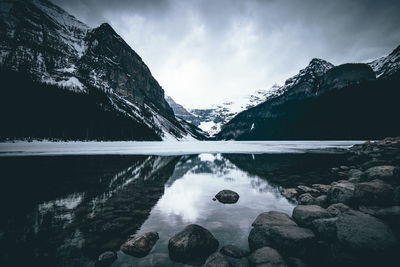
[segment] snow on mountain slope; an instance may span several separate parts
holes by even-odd
[[[385,56],[368,63],[372,68],[375,72],[378,79],[385,79],[389,78],[394,75],[400,71],[400,46],[399,46],[394,50],[387,56]]]

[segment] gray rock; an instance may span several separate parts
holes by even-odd
[[[305,193],[301,195],[300,195],[298,199],[298,202],[303,205],[317,205],[318,203],[316,199],[310,194],[309,193]]]
[[[159,238],[159,236],[157,232],[148,232],[136,237],[135,236],[126,241],[124,244],[122,244],[120,249],[125,253],[134,256],[139,257],[143,257],[147,255],[151,250]]]
[[[363,172],[361,170],[357,169],[352,169],[348,171],[348,175],[349,181],[354,183],[355,182],[359,182],[363,174]]]
[[[380,180],[374,180],[370,182],[359,183],[355,185],[354,198],[357,203],[369,205],[381,205],[390,204],[392,201],[394,196],[393,192],[394,190],[391,185],[387,184]]]
[[[322,207],[326,207],[328,202],[328,200],[327,195],[321,195],[315,198],[316,204],[317,205],[321,206]]]
[[[252,226],[256,227],[257,226],[267,226],[288,225],[296,225],[296,224],[286,213],[275,211],[270,211],[268,212],[260,213],[252,224]]]
[[[211,254],[217,250],[219,243],[217,239],[206,229],[200,226],[195,224],[191,224],[184,228],[184,230],[180,232],[175,235],[169,240],[168,247],[170,257],[174,260],[186,263],[201,263]]]
[[[230,265],[230,264],[222,254],[218,252],[215,252],[208,257],[203,267],[229,267]]]
[[[274,249],[270,247],[263,247],[253,252],[248,258],[251,265],[252,266],[276,267],[287,267],[287,266],[284,260],[278,252]]]
[[[353,200],[354,190],[355,185],[353,183],[346,181],[341,181],[337,182],[334,182],[329,190],[327,195],[328,199],[328,202],[332,204],[335,203],[349,203]]]
[[[250,233],[248,238],[250,250],[255,250],[265,246],[269,246],[273,247],[277,249],[286,255],[304,255],[306,250],[311,246],[313,241],[315,237],[314,233],[309,229],[291,225],[285,226],[262,226],[253,228]]]
[[[239,194],[231,190],[223,190],[219,192],[218,192],[216,196],[215,194],[215,198],[222,203],[227,204],[231,204],[236,203],[239,199]]]
[[[313,196],[319,196],[321,194],[320,191],[314,188],[312,188],[307,186],[299,185],[301,186],[297,186],[298,191],[299,191],[304,194],[304,193],[308,193],[312,195]]]
[[[286,264],[287,262],[288,267],[307,267],[308,265],[302,260],[298,258],[290,257],[286,259]]]
[[[336,236],[336,225],[337,217],[335,217],[331,218],[317,219],[312,222],[312,228],[314,232],[319,238],[326,239],[334,239]]]
[[[385,181],[393,179],[394,175],[394,171],[395,167],[390,165],[380,165],[382,166],[378,166],[372,167],[370,168],[365,171],[365,176],[364,174],[363,179],[368,181],[376,179],[384,180]]]
[[[289,189],[284,189],[281,194],[286,198],[289,199],[293,199],[300,193],[294,188],[287,188]]]
[[[104,267],[109,266],[117,259],[117,255],[115,252],[111,251],[107,251],[99,255],[98,259],[96,263],[96,266],[100,267]]]
[[[337,216],[341,213],[350,210],[350,207],[342,203],[336,203],[331,205],[325,210],[327,210],[329,214],[333,217]]]
[[[324,194],[328,194],[327,193],[329,190],[331,186],[330,185],[318,184],[313,184],[312,187],[317,190]]]
[[[311,226],[312,221],[316,219],[327,218],[332,216],[326,211],[326,210],[319,206],[315,205],[298,205],[293,211],[293,219],[301,226]]]
[[[238,246],[230,245],[226,245],[220,249],[220,253],[227,256],[235,258],[242,258],[248,256],[250,252],[237,247]]]
[[[375,159],[368,161],[361,165],[361,169],[365,171],[366,170],[373,167],[383,165],[385,164],[385,161],[381,160],[378,160]]]
[[[337,233],[337,238],[341,245],[352,251],[364,253],[380,253],[387,252],[393,249],[398,245],[393,233],[389,227],[380,220],[371,216],[370,215],[355,211],[347,211],[347,212],[340,214],[336,223]]]

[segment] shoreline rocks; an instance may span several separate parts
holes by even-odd
[[[122,244],[120,248],[123,253],[130,255],[137,257],[143,257],[149,254],[155,244],[158,240],[159,236],[157,232],[148,232],[138,236],[134,236],[126,241],[124,244]]]

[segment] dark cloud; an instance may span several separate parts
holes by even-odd
[[[400,44],[400,1],[396,0],[373,1],[369,0],[291,0],[144,0],[140,1],[124,0],[119,1],[99,0],[52,0],[57,4],[94,28],[103,22],[109,22],[115,29],[143,58],[167,92],[177,100],[191,107],[217,103],[228,97],[248,93],[255,89],[268,87],[276,82],[280,83],[306,65],[314,57],[319,57],[336,64],[348,62],[365,62],[388,53]],[[212,92],[216,97],[202,103],[196,103],[200,96]]]

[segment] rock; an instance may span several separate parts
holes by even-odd
[[[343,166],[340,166],[340,169],[345,171],[350,169],[349,168],[348,166],[341,165]]]
[[[329,190],[331,186],[330,185],[318,184],[313,184],[312,187],[317,190],[324,194],[328,194],[327,193]]]
[[[398,227],[400,226],[400,206],[393,206],[391,207],[383,208],[376,211],[375,216],[383,220],[393,226]]]
[[[288,267],[307,267],[308,265],[304,263],[304,261],[298,258],[290,257],[286,259],[286,264],[287,262]]]
[[[284,189],[281,194],[286,198],[290,199],[294,199],[299,193],[298,192],[295,188],[287,188],[289,189]]]
[[[251,265],[252,266],[256,266],[275,267],[287,267],[287,266],[285,262],[279,253],[274,249],[270,247],[263,247],[253,252],[248,258]]]
[[[299,205],[293,209],[293,219],[301,226],[311,226],[312,221],[316,219],[326,218],[330,217],[330,215],[326,210],[319,206],[315,205]]]
[[[312,228],[314,232],[319,238],[326,239],[334,239],[336,236],[336,225],[337,217],[332,217],[334,218],[315,219],[317,220],[312,221]]]
[[[121,251],[127,254],[138,257],[143,257],[147,255],[151,250],[159,238],[159,236],[157,232],[148,232],[139,236],[131,238],[121,245]]]
[[[305,194],[303,193],[308,193],[312,195],[313,196],[319,196],[321,194],[320,191],[314,188],[312,188],[307,186],[299,185],[301,186],[297,186],[298,190],[302,193]]]
[[[230,264],[222,254],[218,252],[215,252],[208,257],[203,267],[229,267],[230,265]]]
[[[329,214],[333,217],[337,216],[341,213],[350,210],[350,207],[342,203],[336,203],[331,205],[325,210],[327,210]]]
[[[260,226],[267,226],[288,225],[296,225],[296,224],[286,213],[275,211],[268,211],[270,212],[265,212],[258,215],[254,222],[252,224],[253,227]]]
[[[368,181],[376,179],[378,179],[386,181],[393,179],[394,175],[394,171],[395,167],[390,165],[380,165],[382,166],[378,166],[372,167],[366,170],[364,176],[363,175],[363,180],[367,180]]]
[[[378,160],[375,159],[368,161],[361,165],[361,169],[365,171],[366,170],[373,167],[377,166],[384,165],[386,162],[382,160]]]
[[[303,205],[316,205],[317,203],[316,199],[310,194],[309,193],[305,193],[301,195],[300,195],[298,199],[298,202]]]
[[[223,190],[219,192],[218,193],[215,197],[216,199],[222,203],[228,204],[232,204],[237,202],[239,198],[239,194],[231,190]]]
[[[186,263],[201,263],[211,254],[217,250],[219,243],[211,233],[206,229],[200,226],[195,224],[191,224],[184,228],[184,230],[180,232],[175,235],[169,240],[168,246],[170,258],[174,260]]]
[[[255,250],[265,246],[273,247],[277,249],[286,255],[304,255],[306,250],[311,246],[313,241],[315,237],[314,233],[309,229],[291,225],[284,226],[262,226],[253,228],[250,233],[248,238],[250,250]]]
[[[99,255],[98,259],[96,263],[96,266],[100,267],[104,267],[109,266],[117,259],[117,255],[115,252],[111,251],[107,251]]]
[[[353,183],[346,181],[340,181],[338,182],[334,182],[329,190],[327,195],[328,199],[328,202],[332,204],[335,203],[350,203],[353,199],[354,191],[354,187],[355,187]]]
[[[392,201],[394,196],[393,192],[394,190],[391,185],[387,184],[380,180],[374,180],[370,182],[359,183],[355,185],[354,198],[357,203],[369,205],[381,205],[390,204]]]
[[[316,199],[315,197],[316,205],[318,205],[322,207],[326,207],[328,202],[327,197],[327,195],[322,195],[318,196]]]
[[[366,255],[369,253],[377,253],[377,254],[389,252],[398,245],[393,233],[389,227],[380,220],[371,216],[370,215],[355,211],[347,211],[347,212],[339,214],[336,224],[337,232],[337,238],[341,245],[348,249],[355,252],[359,252]]]
[[[348,175],[349,181],[353,183],[355,182],[359,182],[363,173],[361,170],[357,169],[352,169],[348,171]]]
[[[250,252],[237,247],[233,245],[226,245],[220,249],[220,253],[227,256],[235,258],[242,258],[248,256]]]

